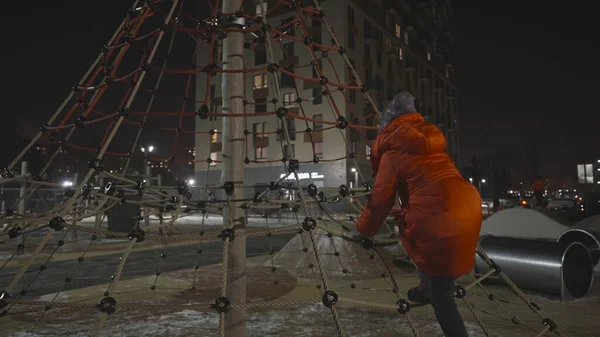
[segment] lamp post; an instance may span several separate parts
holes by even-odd
[[[148,162],[148,158],[150,153],[151,153],[155,150],[154,146],[150,145],[149,146],[140,148],[144,155],[143,164],[143,169],[140,173],[144,172],[145,180],[148,187],[151,183],[152,177],[151,171],[151,167]],[[144,225],[147,229],[150,225],[150,209],[146,206],[144,209]],[[158,233],[161,234],[163,233]]]
[[[353,186],[350,188],[356,188],[358,185],[358,171],[355,167],[351,168],[351,172],[355,174],[354,175]]]

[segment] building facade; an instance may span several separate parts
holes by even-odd
[[[447,152],[458,163],[458,114],[452,52],[453,39],[450,32],[453,14],[447,1],[371,0],[338,0],[323,2],[322,6],[329,24],[376,105],[381,112],[400,90],[407,90],[416,97],[418,108],[424,117],[445,133],[448,143]],[[318,83],[279,74],[279,81],[284,103],[289,112],[306,116],[310,121],[289,118],[286,122],[291,135],[296,157],[300,162],[300,177],[305,185],[311,183],[320,186],[355,186],[372,181],[369,159],[369,143],[376,137],[376,132],[346,128],[341,130],[320,121],[337,121],[338,115],[329,100],[333,100],[338,111],[350,123],[358,119],[362,125],[377,126],[376,118],[365,118],[373,112],[360,90],[343,90],[347,97],[333,87],[329,97],[323,95],[323,87]],[[246,118],[248,135],[245,176],[245,184],[259,184],[277,180],[286,170],[281,158],[289,158],[287,143],[280,141],[277,131],[280,127],[278,117],[272,115]],[[293,72],[303,77],[320,78],[312,63],[313,59],[307,47],[300,41],[283,38],[273,42],[274,61],[282,67],[294,66]],[[266,72],[246,74],[245,94],[247,102],[246,113],[261,113],[277,110],[271,102],[276,95],[271,82],[272,74]],[[221,140],[222,118],[196,119],[196,134],[195,149],[195,160],[221,160]],[[323,74],[329,81],[353,85],[353,73],[337,51],[329,51],[326,59],[317,60]],[[284,28],[286,34],[302,39],[307,35],[316,43],[328,46],[332,40],[324,23],[308,18],[306,22],[306,35],[300,26]],[[269,10],[269,24],[273,27],[281,26],[297,17],[296,11],[276,5],[275,1],[268,1],[265,9],[260,5],[246,6],[245,13],[254,12],[259,15]],[[221,82],[218,75],[212,78],[208,91],[206,74],[198,74],[196,101],[202,101],[206,91],[210,93],[210,112],[220,112]],[[260,68],[268,64],[266,51],[259,32],[255,43],[244,51],[245,68]],[[219,184],[221,172],[220,163],[198,162],[195,166],[195,181],[199,184]],[[208,50],[198,52],[197,65],[210,64]],[[313,131],[310,136],[306,131],[308,127]],[[314,156],[320,160],[313,164]]]

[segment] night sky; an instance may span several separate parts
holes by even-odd
[[[562,6],[536,2],[458,1],[454,11],[457,17],[456,41],[461,139],[461,155],[464,166],[471,156],[488,152],[518,150],[530,145],[539,145],[541,157],[541,174],[553,177],[576,176],[575,165],[600,158],[599,106],[594,99],[600,91],[600,72],[594,11],[575,6]],[[85,71],[124,16],[131,1],[106,0],[101,2],[61,0],[37,2],[33,8],[30,2],[10,1],[3,5],[1,25],[3,51],[0,55],[3,85],[1,95],[3,120],[0,126],[4,145],[0,162],[4,166],[21,148],[9,148],[19,134],[35,134],[39,126],[58,106]],[[23,119],[36,128],[23,128]]]

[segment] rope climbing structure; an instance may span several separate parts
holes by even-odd
[[[331,2],[286,0],[252,2],[211,0],[198,13],[209,13],[202,19],[190,12],[185,0],[136,0],[121,24],[80,81],[27,146],[2,172],[2,185],[23,185],[21,196],[0,216],[4,226],[0,239],[4,260],[0,265],[0,319],[18,321],[20,331],[59,335],[75,331],[80,335],[101,336],[113,320],[119,335],[153,334],[142,325],[128,330],[133,321],[151,321],[175,313],[198,313],[192,320],[199,324],[183,334],[233,336],[251,335],[304,336],[358,336],[357,329],[377,331],[382,335],[432,336],[430,324],[419,316],[431,314],[406,300],[402,269],[393,263],[386,248],[397,244],[393,221],[386,225],[387,232],[358,243],[343,234],[351,231],[371,188],[370,184],[330,187],[305,184],[298,169],[322,162],[352,161],[363,181],[367,181],[359,168],[366,157],[357,154],[348,138],[349,133],[367,139],[367,133],[376,129],[380,114],[372,89],[362,82],[324,10],[336,8]],[[475,332],[492,337],[494,328],[512,325],[531,336],[570,336],[504,274],[479,246],[476,253],[491,267],[485,275],[466,275],[456,288],[456,296],[477,325]],[[128,174],[149,131],[174,134],[169,157],[143,158],[170,166],[185,161],[176,157],[183,136],[192,135],[208,141],[196,143],[208,149],[221,137],[223,144],[222,160],[211,155],[193,160],[197,170],[208,175],[218,167],[226,171],[233,160],[244,166],[282,163],[281,175],[260,184],[248,184],[227,173],[223,182],[208,181],[202,185],[181,181],[171,186],[151,183],[152,176]],[[89,157],[88,168],[73,188],[44,179],[61,158],[75,154]],[[153,220],[124,232],[108,230],[103,225],[108,214],[124,204],[145,208],[144,218]],[[14,171],[33,146],[45,136],[53,142],[54,151],[35,174]],[[61,201],[41,212],[27,213],[22,206],[39,188],[61,188]],[[283,156],[273,160],[249,157],[254,140],[276,136]],[[337,133],[347,155],[325,160],[316,139],[326,132]],[[260,48],[266,52],[265,66],[247,68],[232,42],[238,41],[246,54]],[[481,283],[492,276],[503,280],[515,296],[513,301],[495,296]],[[290,60],[285,44],[290,42],[307,50],[308,62],[278,62],[274,51]],[[247,98],[246,76],[257,76],[268,93],[268,99]],[[312,149],[312,158],[298,158],[292,145],[297,133],[304,135]],[[363,115],[343,110],[356,94],[362,95],[370,112]],[[500,316],[491,314],[470,302],[470,293],[478,293],[494,304]],[[311,112],[312,101],[323,98],[333,118],[314,118]],[[272,118],[276,130],[248,130],[252,119]],[[387,312],[395,326],[365,328]],[[177,39],[185,39],[193,48],[184,49],[186,61],[178,61]],[[304,97],[299,82],[313,84],[319,97]],[[301,320],[308,314],[297,308],[329,311],[330,320],[319,311],[313,321]],[[510,311],[519,306],[527,308],[533,318],[521,319]],[[284,326],[276,332],[268,330],[276,311]],[[110,158],[117,158],[122,164],[119,172],[105,168]],[[180,94],[162,83],[171,80],[185,84]],[[269,18],[287,12],[292,19],[278,25]],[[261,215],[259,228],[251,229],[249,213]],[[314,37],[314,26],[331,39],[328,44]],[[296,334],[286,325],[300,320],[305,328]],[[282,80],[291,81],[292,96],[282,92]],[[170,102],[168,112],[156,112],[158,101]],[[337,72],[334,59],[344,64],[348,79]],[[232,81],[242,79],[243,88],[232,95]],[[305,124],[303,131],[290,127],[289,119]],[[131,286],[148,295],[137,297],[126,290]],[[287,222],[272,219],[272,213],[283,212]],[[221,132],[209,126],[227,120]],[[161,330],[154,335],[175,335],[174,330]],[[222,218],[222,229],[209,221]],[[243,246],[243,260],[234,257]],[[119,101],[113,112],[108,112],[110,104]],[[195,96],[193,91],[196,86],[205,88]],[[353,212],[339,211],[341,203]],[[282,190],[293,198],[280,198]],[[242,39],[227,41],[235,34]],[[75,241],[68,234],[79,233]],[[102,130],[95,138],[92,130]]]

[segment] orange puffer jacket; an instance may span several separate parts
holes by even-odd
[[[371,163],[376,180],[367,205],[357,224],[358,231],[363,235],[369,237],[375,235],[392,209],[398,197],[402,200],[403,213],[405,217],[404,225],[401,229],[401,239],[409,255],[421,271],[432,276],[456,278],[471,271],[474,265],[476,246],[482,223],[481,200],[478,192],[470,183],[464,180],[445,151],[446,141],[442,133],[433,125],[424,121],[420,114],[414,113],[396,118],[380,132],[372,148]]]

